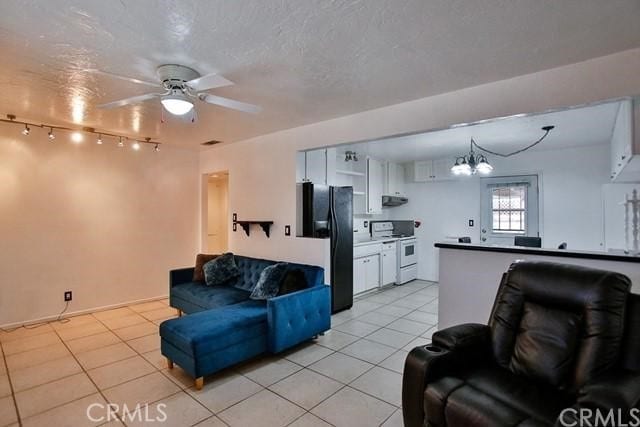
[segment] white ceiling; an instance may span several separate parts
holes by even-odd
[[[579,146],[600,145],[610,142],[620,102],[611,102],[595,105],[521,117],[513,117],[488,121],[484,123],[400,137],[343,146],[338,151],[353,150],[363,155],[367,154],[378,159],[403,163],[414,160],[437,159],[460,156],[468,153],[471,137],[480,145],[490,150],[506,154],[525,147],[537,140],[545,133],[540,129],[548,124],[556,126],[544,141],[532,148],[531,151],[552,150]]]
[[[155,138],[184,147],[197,147],[200,142],[213,139],[232,141],[396,103],[568,64],[640,46],[639,0],[533,0],[323,0],[302,2],[294,0],[193,1],[153,0],[46,0],[5,0],[0,15],[0,113],[15,113],[19,118],[64,124],[74,123]],[[96,110],[96,104],[147,92],[147,87],[81,72],[88,67],[144,79],[154,79],[157,65],[175,62],[195,68],[201,73],[219,72],[237,85],[214,90],[215,94],[261,105],[265,110],[256,116],[207,105],[198,105],[199,121],[192,123],[168,116],[163,124],[158,100],[110,111]]]

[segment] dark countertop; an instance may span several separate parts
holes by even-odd
[[[475,251],[496,252],[537,255],[541,256],[564,257],[572,258],[593,259],[625,262],[640,263],[640,256],[629,255],[622,252],[603,252],[553,249],[545,248],[534,248],[515,246],[485,245],[470,243],[472,244],[447,242],[438,242],[433,246],[440,248]]]

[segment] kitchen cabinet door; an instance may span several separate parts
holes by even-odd
[[[376,288],[380,286],[380,256],[378,255],[367,256],[365,264],[366,275],[365,290],[368,290]]]
[[[386,185],[385,194],[392,196],[404,196],[404,169],[402,165],[392,162],[387,163],[386,176]]]
[[[362,292],[366,290],[366,285],[365,287],[366,279],[366,263],[367,257],[354,259],[353,266],[353,289],[354,295]]]
[[[308,182],[312,182],[316,184],[327,184],[327,152],[325,148],[320,150],[315,150],[306,152],[306,178]]]
[[[441,181],[453,179],[453,176],[451,170],[451,166],[453,165],[453,161],[446,159],[432,161],[432,173],[431,180],[437,181]]]
[[[296,153],[296,182],[299,183],[306,182],[306,153],[301,151]]]
[[[382,211],[383,176],[383,166],[382,162],[371,158],[367,158],[367,171],[366,175],[367,181],[367,214],[380,214]]]
[[[382,281],[381,285],[383,286],[391,283],[395,283],[396,279],[396,268],[397,264],[396,255],[396,250],[392,251],[382,251]]]

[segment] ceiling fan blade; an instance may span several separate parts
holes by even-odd
[[[205,102],[216,105],[249,113],[253,113],[255,114],[261,112],[262,108],[256,105],[251,104],[209,94],[199,94],[199,99]]]
[[[163,94],[152,93],[131,97],[111,102],[104,104],[98,105],[98,108],[105,109],[110,109],[138,103],[161,96]]]
[[[186,85],[192,89],[197,92],[215,88],[233,85],[234,83],[230,81],[218,74],[212,73],[186,82]]]
[[[151,86],[154,87],[159,87],[161,86],[159,82],[151,82],[119,75],[113,73],[107,72],[97,69],[86,69],[82,71],[88,72],[94,74],[106,76],[117,79],[133,83]]]

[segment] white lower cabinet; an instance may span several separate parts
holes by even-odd
[[[396,253],[395,247],[393,250],[386,250],[382,252],[382,281],[381,285],[384,286],[396,282],[396,268],[397,264]]]
[[[380,255],[376,254],[354,259],[353,268],[353,287],[354,295],[380,286]]]

